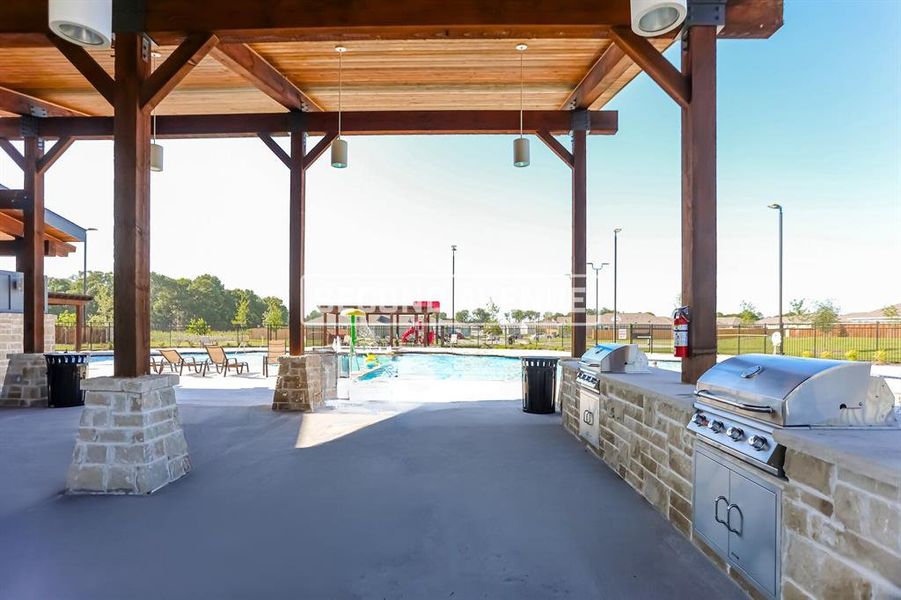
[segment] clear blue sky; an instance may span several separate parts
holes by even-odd
[[[776,214],[765,206],[774,201],[786,206],[786,304],[790,298],[833,299],[846,311],[871,309],[901,301],[901,5],[892,0],[831,1],[796,0],[785,3],[785,26],[769,41],[722,41],[719,45],[719,226],[718,309],[729,313],[747,299],[769,315],[776,311]],[[307,308],[330,302],[404,303],[433,297],[449,304],[450,244],[457,243],[457,308],[472,308],[492,298],[504,309],[568,310],[570,172],[536,140],[532,141],[532,167],[517,170],[511,166],[512,137],[349,138],[351,168],[335,171],[323,160],[311,169],[308,184]],[[229,287],[249,287],[261,294],[287,295],[287,171],[257,139],[166,142],[166,171],[152,177],[152,270],[174,276],[217,274]],[[606,108],[620,110],[620,132],[614,137],[591,136],[589,143],[589,260],[612,261],[612,229],[620,226],[620,309],[669,312],[680,289],[680,115],[674,103],[642,74]],[[98,228],[89,245],[90,269],[112,269],[112,156],[109,142],[79,142],[49,171],[47,206],[84,225]],[[81,268],[81,252],[71,258],[48,260],[47,273],[68,276]],[[0,182],[15,185],[22,177],[5,157],[0,157]],[[601,305],[612,305],[612,276],[601,273]],[[667,57],[679,61],[675,47]]]

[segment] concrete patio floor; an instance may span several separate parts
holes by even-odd
[[[324,436],[311,435],[301,444],[302,415],[273,413],[265,406],[225,407],[182,403],[180,411],[195,471],[150,497],[70,497],[61,495],[80,409],[0,411],[0,535],[0,599],[208,598],[466,598],[742,598],[740,590],[609,469],[587,453],[561,428],[558,415],[526,415],[514,401],[425,404],[398,411],[326,411],[305,419],[308,430],[320,419],[333,419]]]

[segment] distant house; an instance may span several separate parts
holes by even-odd
[[[672,325],[672,319],[669,317],[655,315],[649,312],[619,312],[617,315],[617,325]],[[600,315],[598,323],[602,326],[612,326],[614,313],[611,312]],[[594,315],[588,316],[588,322],[594,324]]]
[[[811,321],[811,316],[784,315],[783,318],[783,327],[808,327]],[[778,326],[779,322],[779,316],[774,316],[766,317],[757,321],[755,325],[762,326]]]
[[[882,308],[875,310],[864,312],[847,313],[839,317],[840,322],[847,323],[864,323],[887,322],[901,322],[901,303],[892,305],[894,311],[888,310],[895,315],[886,315],[885,312],[888,307]]]

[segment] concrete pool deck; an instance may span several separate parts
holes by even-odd
[[[70,497],[61,495],[81,409],[0,410],[0,480],[8,482],[0,498],[0,598],[30,599],[177,598],[617,598],[742,598],[740,590],[615,474],[586,452],[560,426],[559,415],[527,415],[515,401],[458,402],[338,402],[313,415],[274,413],[265,406],[222,406],[261,395],[264,379],[217,378],[232,389],[203,390],[183,385],[178,392],[181,417],[195,469],[186,477],[149,497]]]

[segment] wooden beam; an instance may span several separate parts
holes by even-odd
[[[24,170],[25,166],[24,157],[20,151],[6,138],[0,138],[0,146],[19,168]]]
[[[336,41],[404,39],[595,39],[605,37],[609,26],[630,25],[630,7],[626,0],[597,1],[559,0],[551,3],[526,0],[411,0],[391,2],[336,2],[332,0],[257,2],[222,0],[211,10],[207,3],[180,0],[145,0],[143,26],[137,28],[149,33],[160,44],[176,43],[189,32],[210,31],[217,34],[223,42]],[[47,4],[33,0],[6,0],[0,4],[0,43],[4,46],[46,46]],[[727,5],[726,25],[720,37],[770,37],[782,24],[782,0],[730,0]]]
[[[150,73],[149,56],[149,42],[139,33],[119,33],[116,40],[115,70],[116,74],[114,113],[114,278],[116,282],[114,293],[114,375],[120,377],[133,377],[148,374],[150,341],[149,266],[150,238],[150,183],[149,176],[150,116],[141,106],[141,90]]]
[[[574,158],[572,153],[568,150],[555,138],[548,132],[544,131],[538,131],[536,134],[539,139],[558,157],[572,169],[574,165]]]
[[[57,257],[65,257],[72,253],[77,249],[72,244],[51,239],[44,238],[44,256]]]
[[[690,100],[691,93],[689,79],[685,77],[645,38],[637,35],[629,27],[613,27],[611,31],[611,36],[615,43],[637,64],[669,95],[683,108],[687,107]]]
[[[142,84],[141,99],[142,107],[146,110],[153,110],[218,43],[218,39],[215,35],[207,33],[189,35],[161,65],[155,69],[146,81]]]
[[[52,33],[47,33],[46,37],[50,41],[106,100],[112,105],[114,104],[114,80],[94,59],[84,48],[68,42]]]
[[[271,64],[254,50],[245,44],[239,43],[221,44],[213,50],[212,56],[225,67],[248,80],[258,89],[280,104],[291,110],[305,111],[322,111],[321,107]]]
[[[61,117],[86,116],[87,113],[76,110],[5,87],[0,87],[0,110],[17,114],[38,117]]]
[[[75,305],[76,315],[76,327],[75,350],[77,352],[81,350],[83,342],[85,315],[85,305],[81,303]]]
[[[689,356],[682,359],[682,382],[695,384],[700,375],[715,364],[717,349],[716,318],[717,250],[716,132],[716,27],[697,27],[689,28],[687,42],[682,54],[682,72],[691,79],[693,92],[690,104],[682,110],[682,303],[690,308],[689,339]]]
[[[571,355],[578,358],[585,352],[587,335],[586,326],[587,266],[587,140],[585,131],[573,132],[572,204],[571,237],[572,241],[571,260],[571,310],[572,322]]]
[[[634,63],[617,44],[611,42],[562,104],[560,109],[569,110],[590,108],[611,85],[624,74]]]
[[[21,238],[24,234],[24,225],[21,220],[14,217],[8,214],[0,212],[0,232],[2,232],[12,236]]]
[[[292,169],[292,164],[291,158],[288,154],[268,133],[259,133],[258,136],[263,142],[281,161],[287,168]]]
[[[53,146],[40,160],[38,164],[38,169],[42,174],[46,172],[62,155],[75,141],[75,138],[69,137],[61,137]]]
[[[35,137],[26,137],[24,151],[25,163],[23,187],[28,199],[22,207],[24,232],[20,257],[24,281],[24,309],[23,320],[24,324],[23,353],[42,353],[44,349],[44,319],[45,307],[44,252],[45,227],[44,218],[44,177],[37,167],[43,153],[43,142]]]
[[[519,134],[519,112],[514,110],[466,110],[462,111],[364,111],[344,112],[342,116],[342,136],[363,135],[496,134]],[[157,116],[157,136],[161,138],[188,138],[254,136],[260,133],[287,135],[292,129],[300,129],[314,135],[337,131],[337,112],[277,113]],[[523,112],[524,130],[529,133],[544,131],[558,135],[581,129],[593,135],[613,135],[618,130],[618,113],[614,111],[588,111],[587,123],[574,119],[574,112],[559,110]],[[81,139],[108,139],[112,136],[113,119],[109,117],[40,118],[36,123],[38,135],[43,138],[75,137]],[[17,117],[0,118],[0,137],[20,140],[22,121]]]
[[[326,151],[337,136],[337,132],[327,132],[318,143],[309,151],[307,153],[304,159],[304,169],[309,168]]]
[[[0,209],[23,209],[29,200],[31,190],[27,189],[0,189]],[[27,161],[26,163],[26,170],[27,168]]]
[[[306,134],[300,130],[291,133],[291,151],[289,223],[289,351],[292,356],[304,355],[304,338],[303,307],[305,256],[305,172],[303,165],[306,152]]]
[[[4,240],[0,241],[0,256],[11,257],[17,257],[20,255],[23,248],[23,241],[20,239],[16,239],[12,240]]]

